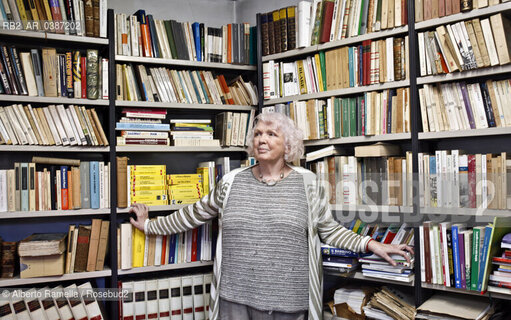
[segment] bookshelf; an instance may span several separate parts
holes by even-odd
[[[52,97],[37,97],[14,95],[10,95],[0,94],[0,101],[4,102],[23,103],[33,103],[56,104],[64,104],[87,105],[91,105],[101,107],[109,107],[109,100],[101,100],[79,99],[72,98]]]
[[[177,264],[170,264],[158,266],[144,267],[135,268],[123,270],[122,269],[118,270],[118,275],[128,275],[144,273],[148,273],[164,271],[193,268],[206,267],[213,266],[213,261],[198,261],[194,262]]]
[[[177,146],[119,146],[116,148],[117,152],[195,152],[193,153],[200,152],[244,152],[245,149],[241,147],[225,147],[227,148],[219,147],[195,147],[185,146],[181,147]]]
[[[0,29],[0,35],[3,37],[8,37],[24,39],[32,39],[43,40],[56,41],[66,43],[79,43],[95,45],[103,46],[107,46],[109,42],[109,38],[104,38],[86,37],[53,33],[21,30],[16,30]]]
[[[198,104],[176,103],[151,102],[143,101],[116,101],[116,107],[125,107],[148,108],[164,108],[168,109],[191,110],[204,110],[227,111],[248,111],[255,110],[256,106],[230,105],[206,104]]]
[[[294,96],[263,100],[263,81],[259,81],[260,108],[310,99],[326,99],[331,97],[346,96],[387,89],[406,87],[410,88],[410,133],[387,134],[372,136],[359,136],[303,141],[307,152],[316,150],[323,146],[338,145],[349,150],[354,146],[380,142],[399,144],[412,153],[412,163],[413,173],[417,173],[419,169],[418,156],[420,152],[431,152],[435,150],[467,149],[467,153],[498,153],[511,150],[511,128],[505,127],[467,130],[432,132],[422,132],[421,115],[418,90],[426,84],[448,83],[454,81],[464,81],[471,82],[484,80],[502,79],[511,73],[510,64],[430,76],[420,76],[418,33],[433,30],[437,27],[470,19],[479,18],[483,19],[498,13],[505,13],[511,11],[511,3],[507,2],[483,8],[415,23],[415,6],[418,2],[408,1],[408,25],[390,30],[371,33],[360,36],[292,50],[275,54],[262,56],[262,42],[258,43],[258,54],[259,78],[263,78],[262,67],[263,63],[273,60],[277,63],[291,61],[313,55],[322,50],[357,44],[363,41],[396,36],[408,36],[408,76],[406,80],[375,85],[348,88]],[[493,221],[493,217],[511,217],[511,210],[464,208],[424,208],[419,205],[418,187],[413,188],[413,206],[409,207],[404,206],[330,205],[332,211],[340,221],[345,212],[360,214],[366,212],[393,213],[418,216],[422,219],[428,219],[428,215],[436,216],[443,215],[449,219],[456,218],[478,220],[479,224]],[[421,282],[420,255],[417,248],[421,248],[418,235],[414,240],[416,249],[415,262],[415,279],[411,285],[414,289],[416,306],[421,305],[429,295],[430,290],[448,291],[463,294],[479,294]],[[501,299],[511,299],[511,295],[488,292],[483,296]],[[348,278],[359,279],[363,278],[361,271],[347,275]],[[418,226],[414,225],[414,234],[419,235]],[[385,283],[385,280],[371,279],[371,281]],[[262,22],[261,14],[258,14],[258,25]],[[259,26],[258,35],[261,40],[262,30]],[[327,275],[332,273],[326,270]]]
[[[414,281],[410,282],[404,282],[392,280],[385,279],[378,279],[370,277],[364,276],[361,271],[357,271],[349,273],[340,273],[330,270],[325,270],[325,274],[331,276],[347,279],[352,280],[358,280],[366,282],[376,283],[380,283],[396,285],[410,287],[414,287]]]
[[[116,62],[126,62],[147,64],[151,64],[171,66],[179,66],[189,68],[196,68],[219,69],[225,70],[248,71],[256,71],[258,67],[250,65],[242,65],[219,63],[196,61],[169,59],[157,58],[128,56],[116,55]]]
[[[22,218],[25,219],[36,218],[51,217],[55,218],[64,216],[75,217],[79,216],[82,217],[87,216],[106,215],[110,215],[110,209],[81,209],[79,210],[62,210],[40,211],[31,211],[27,212],[21,211],[10,212],[7,214],[0,215],[0,220],[14,219],[18,219]]]
[[[108,147],[97,147],[75,146],[36,146],[0,145],[0,151],[11,152],[79,152],[96,153],[100,152],[101,153],[108,153],[111,149]]]
[[[19,278],[7,279],[0,279],[0,287],[10,287],[37,284],[53,282],[58,282],[80,280],[85,280],[90,279],[112,277],[112,271],[106,267],[105,270],[99,271],[85,272],[77,273],[65,274],[61,276],[54,276],[34,278],[27,278],[23,279]]]

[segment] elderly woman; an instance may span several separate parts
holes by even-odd
[[[210,319],[297,319],[322,319],[322,260],[320,250],[320,241],[333,246],[360,252],[372,251],[395,265],[389,254],[399,254],[410,260],[405,250],[412,252],[410,247],[403,245],[384,245],[366,236],[360,236],[338,224],[332,217],[324,189],[314,173],[300,167],[293,167],[288,163],[303,156],[302,133],[289,118],[279,113],[264,113],[256,117],[254,126],[248,137],[248,151],[259,163],[249,168],[237,169],[225,175],[212,192],[196,203],[180,210],[160,220],[148,220],[148,207],[138,204],[131,209],[138,219],[131,218],[131,224],[149,234],[173,234],[195,228],[215,217],[219,217],[219,230],[214,268],[214,277],[211,289]]]

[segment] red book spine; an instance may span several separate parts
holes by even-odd
[[[370,66],[371,44],[372,40],[367,40],[363,42],[363,85],[369,85],[370,83]]]
[[[228,63],[232,63],[232,24],[228,24],[227,27],[227,61]]]
[[[86,57],[80,57],[81,73],[81,97],[82,99],[86,99],[87,97],[87,90],[86,67]]]
[[[224,91],[228,104],[233,105],[234,105],[234,101],[232,97],[232,95],[229,88],[223,75],[219,75],[218,78],[219,81],[223,91]]]
[[[192,247],[191,260],[192,262],[197,261],[197,246],[198,232],[198,228],[194,228],[192,232]]]
[[[140,29],[143,47],[144,55],[146,57],[152,57],[151,40],[151,38],[148,24],[147,23],[147,19],[145,15],[143,15],[142,19],[138,19],[140,20]]]
[[[154,139],[148,138],[144,139],[130,138],[125,138],[124,141],[125,144],[148,145],[168,145],[168,139]]]
[[[320,38],[320,43],[324,43],[329,42],[330,38],[330,34],[332,22],[334,6],[334,2],[332,1],[326,1],[324,2],[323,15],[323,19],[321,29],[322,32]]]
[[[61,167],[61,196],[62,210],[67,210],[69,209],[69,205],[68,196],[69,196],[68,191],[68,182],[67,180],[68,176],[68,172],[67,167]]]
[[[429,235],[430,223],[429,222],[423,224],[424,235],[424,239],[425,267],[425,271],[426,277],[425,282],[428,283],[432,283],[432,276],[431,261],[430,242]]]
[[[167,244],[167,235],[163,235],[165,236],[162,236],[162,251],[160,264],[163,265],[167,264],[166,258],[165,260],[167,249],[168,251]]]
[[[470,208],[476,208],[476,180],[475,155],[468,155],[468,174],[469,196],[469,200]]]

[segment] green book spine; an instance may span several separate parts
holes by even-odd
[[[471,269],[471,280],[470,285],[471,283],[470,289],[475,291],[477,290],[477,286],[479,271],[479,261],[480,239],[480,229],[478,228],[474,228],[473,231],[472,246]]]
[[[324,138],[325,130],[324,112],[324,110],[321,106],[318,111],[319,131],[320,129],[319,136],[320,138]]]
[[[349,135],[349,98],[346,98],[341,100],[342,102],[342,137],[348,137]]]
[[[172,59],[176,59],[178,58],[176,46],[172,30],[171,22],[169,21],[164,21],[164,25],[166,30],[167,35],[172,56]]]
[[[327,106],[326,102],[323,106],[323,116],[324,130],[322,138],[327,139],[328,137],[328,132],[332,129],[328,127]]]
[[[322,79],[323,87],[323,91],[327,91],[326,68],[325,58],[325,54],[323,50],[319,52],[320,64]]]
[[[337,138],[341,137],[341,109],[340,105],[341,101],[340,98],[334,98],[334,116],[335,134],[334,133],[335,138]]]
[[[356,136],[357,134],[357,98],[350,98],[350,111],[349,109],[350,115],[349,114],[350,119],[350,125],[349,136]]]

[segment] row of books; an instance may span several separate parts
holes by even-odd
[[[310,169],[322,177],[323,181],[327,182],[329,186],[328,190],[329,202],[332,204],[355,205],[373,205],[412,206],[412,161],[411,152],[407,152],[405,157],[367,157],[345,156],[336,156],[328,157],[321,161],[314,162],[309,165]]]
[[[496,155],[490,154],[465,154],[459,150],[438,150],[433,154],[419,153],[418,157],[419,163],[419,190],[421,207],[437,207],[506,209],[511,208],[510,184],[511,172],[511,160],[507,159],[507,152]]]
[[[182,319],[209,319],[209,311],[210,289],[212,278],[212,273],[206,274],[198,274],[186,276],[135,281],[127,281],[119,282],[119,287],[128,290],[129,296],[119,301],[121,307],[119,319],[170,319],[168,317]]]
[[[255,110],[253,110],[249,113],[237,112],[226,112],[218,113],[215,117],[215,137],[220,141],[220,145],[225,146],[238,146],[242,147],[248,145],[247,137],[248,133],[251,129],[255,115]]]
[[[450,25],[436,27],[437,30],[418,33],[418,37],[420,72],[421,76],[454,72],[507,64],[511,61],[509,42],[509,37],[506,32],[511,26],[510,20],[500,13],[481,20],[477,19],[458,22]]]
[[[0,212],[27,211],[69,210],[80,209],[101,209],[110,207],[110,164],[96,161],[78,161],[77,166],[57,165],[46,166],[37,172],[36,163],[14,163],[14,169],[0,170]]]
[[[96,49],[87,49],[85,53],[78,51],[66,51],[58,54],[55,48],[42,48],[40,53],[38,49],[32,49],[28,52],[18,52],[17,47],[1,44],[0,65],[0,94],[24,95],[33,96],[60,97],[108,100],[109,95],[108,88],[108,59],[100,57]]]
[[[217,28],[206,26],[202,23],[178,22],[174,20],[155,20],[152,14],[146,15],[145,10],[139,10],[132,15],[115,14],[116,53],[120,55],[129,56],[152,57],[157,58],[226,63],[241,64],[255,64],[256,38],[256,28],[251,26],[247,23],[233,23]]]
[[[94,107],[87,109],[83,106],[70,105],[66,108],[62,105],[49,105],[48,107],[32,108],[31,104],[24,106],[19,104],[0,108],[0,144],[19,145],[40,145],[75,146],[79,145],[88,146],[108,146],[109,143]]]
[[[451,15],[476,9],[483,8],[499,4],[501,2],[506,2],[506,0],[501,1],[499,0],[475,0],[471,1],[455,0],[415,0],[415,21],[419,22],[432,19]]]
[[[167,175],[167,192],[171,204],[191,204],[196,202],[206,195],[203,187],[209,186],[209,172],[205,172],[205,174],[195,174]]]
[[[94,295],[89,293],[93,290],[90,281],[80,285],[72,284],[64,288],[60,285],[53,288],[46,287],[39,289],[35,288],[19,289],[14,289],[14,291],[5,292],[12,298],[6,299],[2,299],[0,303],[0,310],[2,310],[2,317],[6,319],[46,319],[50,320],[67,319],[94,319],[101,320],[105,319],[97,300]]]
[[[407,24],[407,6],[406,1],[382,0],[335,0],[331,1],[321,0],[315,0],[311,2],[301,0],[297,6],[292,6],[273,11],[262,15],[262,35],[263,55],[273,54],[295,49],[361,35],[402,26]]]
[[[432,132],[476,129],[511,126],[511,109],[506,105],[510,98],[510,80],[502,80],[498,81],[488,80],[487,81],[478,83],[470,83],[460,82],[431,85],[425,85],[419,91],[420,108],[423,128],[423,132]]]
[[[408,49],[406,38],[391,38],[383,40],[366,40],[361,45],[352,47],[343,47],[325,52],[321,51],[313,56],[293,62],[286,63],[282,62],[276,64],[273,60],[263,63],[263,79],[264,99],[271,99],[302,94],[308,94],[333,90],[403,80],[407,78],[408,69],[407,65]]]
[[[493,222],[485,226],[468,227],[467,224],[446,222],[439,223],[428,221],[424,222],[419,228],[421,250],[421,275],[424,282],[462,289],[482,292],[486,291],[489,281],[493,286],[501,287],[500,282],[507,282],[509,272],[509,260],[504,249],[510,245],[503,242],[503,237],[511,231],[509,218],[495,217]],[[492,263],[499,266],[490,277],[492,270]]]
[[[0,14],[5,27],[6,22],[8,26],[29,31],[36,31],[92,37],[107,38],[107,0],[87,1],[80,0],[66,1],[60,0],[14,1],[3,1],[0,5]]]
[[[228,83],[223,75],[213,76],[212,71],[172,70],[161,67],[146,69],[144,65],[135,65],[117,64],[116,68],[117,74],[117,99],[131,101],[169,102],[180,103],[245,105],[257,105],[258,101],[256,88],[250,81],[246,83],[240,75]]]
[[[199,261],[211,261],[213,256],[213,230],[212,223],[208,222],[198,228],[177,234],[161,236],[151,235],[146,235],[141,231],[135,228],[129,223],[120,224],[118,231],[118,235],[120,242],[118,242],[118,254],[120,269],[128,269],[140,267],[157,266],[170,264],[187,263]],[[163,217],[158,217],[158,219],[163,219]]]
[[[320,139],[327,139],[358,136],[369,136],[394,133],[410,132],[410,117],[409,88],[388,89],[381,92],[368,92],[356,97],[340,98],[332,97],[326,100],[312,100],[291,102],[285,105],[281,104],[263,108],[263,112],[282,112],[292,119],[298,128],[302,128],[305,140]]]

